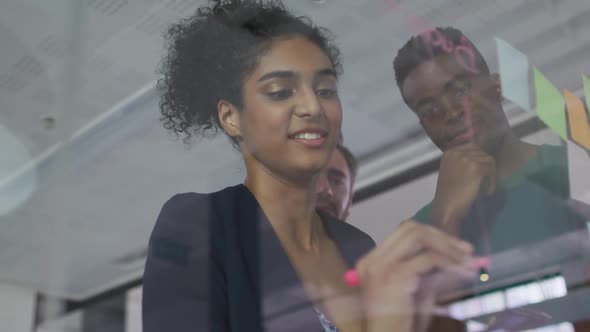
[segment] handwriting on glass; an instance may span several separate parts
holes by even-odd
[[[419,16],[411,13],[409,16],[410,25],[412,32],[420,35],[425,41],[433,46],[438,47],[448,54],[452,54],[460,65],[470,72],[475,73],[479,73],[479,69],[477,66],[475,53],[473,49],[473,46],[469,40],[462,35],[460,39],[460,43],[456,45],[435,29],[432,23],[428,18]],[[396,11],[405,9],[403,5],[395,0],[385,0],[389,12]]]
[[[458,63],[464,67],[467,70],[473,73],[479,73],[479,68],[477,67],[476,58],[472,44],[463,36],[461,36],[459,44],[455,44],[449,40],[437,30],[427,30],[419,35],[428,43],[434,46],[437,46],[445,52],[449,54],[453,54]]]

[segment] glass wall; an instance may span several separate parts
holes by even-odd
[[[499,1],[465,0],[282,0],[295,14],[309,16],[315,24],[331,30],[342,55],[343,73],[338,79],[338,93],[342,109],[342,142],[353,154],[359,166],[353,187],[355,195],[340,203],[334,191],[325,205],[351,210],[336,216],[366,233],[381,246],[408,218],[471,242],[481,265],[474,280],[449,286],[437,293],[437,314],[462,323],[468,331],[498,330],[581,331],[590,330],[589,241],[590,203],[590,2],[583,0]],[[209,193],[244,182],[247,172],[242,153],[222,132],[186,140],[165,129],[160,113],[163,90],[158,89],[168,50],[164,36],[169,26],[193,15],[205,0],[4,0],[0,5],[0,272],[0,308],[22,302],[21,315],[0,315],[0,330],[14,326],[30,331],[141,331],[142,280],[150,236],[163,205],[177,193]],[[213,96],[218,77],[193,77],[214,82],[202,88]],[[204,51],[217,41],[212,37],[207,45],[194,46]]]

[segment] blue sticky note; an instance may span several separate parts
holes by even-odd
[[[529,80],[528,76],[529,70],[529,64],[528,57],[505,41],[499,38],[495,38],[498,55],[499,67],[499,72],[501,80],[502,89],[502,93],[505,98],[513,102],[527,111],[531,111],[531,105],[529,97]]]

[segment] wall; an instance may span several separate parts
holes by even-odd
[[[36,294],[34,291],[29,290],[6,284],[0,282],[0,331],[21,332],[31,332],[33,328],[35,314]]]

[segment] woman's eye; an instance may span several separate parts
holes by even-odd
[[[293,92],[292,90],[284,89],[285,90],[281,90],[270,92],[267,94],[274,100],[284,100],[292,96]]]

